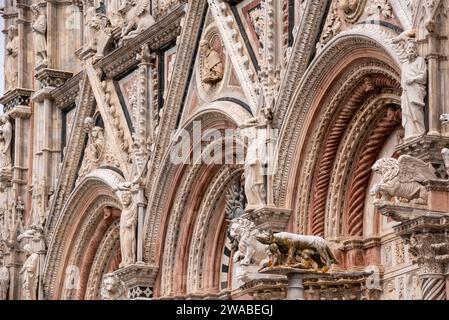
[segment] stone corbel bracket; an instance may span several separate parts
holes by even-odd
[[[423,205],[419,205],[406,203],[397,203],[382,201],[376,201],[375,206],[381,215],[389,217],[395,221],[402,222],[410,221],[418,218],[425,217],[439,217],[443,215],[441,212],[434,211],[430,211],[427,206]]]
[[[262,207],[253,211],[248,212],[244,215],[242,217],[254,222],[257,228],[263,230],[270,230],[274,232],[278,232],[285,231],[288,224],[292,210],[290,209],[281,208],[266,206],[267,207]]]
[[[114,272],[120,279],[125,285],[128,291],[128,298],[133,300],[144,299],[149,299],[153,298],[153,289],[156,277],[159,271],[159,267],[148,265],[141,263],[137,263],[120,269]]]
[[[30,104],[30,99],[34,92],[33,90],[29,89],[18,88],[7,92],[4,96],[0,98],[0,104],[3,104],[4,108],[3,110],[5,114],[6,113],[9,112],[18,106],[29,106]]]
[[[259,85],[256,72],[252,67],[248,53],[234,17],[232,14],[228,4],[222,0],[208,0],[210,8],[216,22],[224,43],[237,76],[241,84],[241,87],[251,107],[253,114],[257,114],[256,110],[258,103],[258,99]]]

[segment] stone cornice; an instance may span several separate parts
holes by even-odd
[[[4,96],[0,98],[0,104],[4,104],[4,111],[5,113],[11,110],[15,107],[20,105],[24,106],[28,106],[30,102],[30,98],[32,95],[34,91],[30,89],[18,88],[16,88],[16,89],[8,91]]]
[[[137,59],[137,55],[140,51],[143,44],[148,44],[151,50],[156,50],[164,46],[174,40],[179,34],[181,30],[180,22],[184,14],[183,9],[184,5],[179,5],[174,9],[163,19],[158,21],[148,29],[133,39],[125,43],[125,45],[119,48],[95,64],[95,68],[102,68],[107,78],[114,78],[124,73],[131,68],[139,63]]]

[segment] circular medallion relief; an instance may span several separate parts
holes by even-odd
[[[200,42],[199,47],[199,59],[197,73],[199,81],[198,82],[201,95],[206,99],[210,99],[215,94],[219,92],[223,86],[226,67],[226,55],[222,40],[217,30],[214,29],[206,33],[206,34]]]

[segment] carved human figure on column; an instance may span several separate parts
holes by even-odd
[[[39,273],[39,257],[38,253],[34,251],[29,243],[24,246],[24,250],[27,256],[27,258],[20,272],[22,276],[22,284],[23,300],[37,300],[38,275]]]
[[[405,140],[424,135],[425,131],[424,114],[427,78],[427,67],[425,59],[419,56],[417,50],[417,44],[415,40],[410,38],[406,40],[405,46],[406,62],[403,64],[402,69],[401,83],[403,91],[401,101],[403,126],[405,130]]]
[[[0,116],[0,172],[11,170],[12,161],[11,156],[12,129],[12,126],[7,115]]]
[[[208,84],[213,85],[219,82],[223,79],[224,71],[223,62],[221,57],[219,53],[210,45],[208,41],[202,40],[200,44],[201,51],[203,55],[203,62],[202,71],[203,73],[202,78],[203,82]]]
[[[5,69],[5,73],[6,87],[7,91],[15,88],[18,84],[18,71],[17,66],[18,50],[19,46],[17,30],[16,25],[12,25],[8,27],[8,32],[6,48]]]
[[[266,141],[263,133],[264,129],[258,129],[254,127],[244,129],[245,136],[248,138],[248,144],[245,162],[244,171],[245,180],[244,187],[247,200],[247,205],[246,210],[253,210],[261,207],[266,204],[265,175],[263,166],[266,160]]]
[[[121,197],[122,211],[120,219],[120,242],[122,261],[120,264],[120,268],[125,267],[132,264],[136,262],[136,237],[137,215],[137,208],[133,200],[131,190],[131,186],[123,185],[118,187],[118,190],[122,191]]]
[[[33,21],[31,26],[33,32],[34,46],[36,57],[36,65],[47,65],[47,41],[46,37],[47,27],[47,19],[46,15],[41,7],[37,4],[32,4],[31,9],[33,16]]]
[[[9,275],[9,271],[8,268],[2,265],[1,267],[0,265],[0,301],[7,300],[8,297],[7,297],[9,286],[10,279]]]

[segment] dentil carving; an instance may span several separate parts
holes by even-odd
[[[268,262],[264,267],[272,268],[278,266],[299,269],[310,269],[323,271],[327,271],[331,264],[338,263],[338,261],[329,247],[326,241],[322,237],[301,235],[284,232],[274,233],[270,231],[262,231],[257,236],[258,241],[269,246],[270,258]]]
[[[12,126],[9,120],[8,116],[4,115],[0,117],[0,172],[10,171],[12,163],[11,154],[12,130]]]
[[[150,0],[124,0],[120,9],[119,8],[119,13],[123,16],[125,21],[125,25],[122,31],[122,39],[125,40],[131,39],[135,37],[153,25],[155,21],[150,11]]]
[[[267,252],[267,246],[259,242],[256,237],[259,233],[254,223],[248,219],[244,218],[238,218],[233,220],[230,226],[230,236],[235,239],[238,243],[238,250],[234,253],[233,259],[235,263],[239,262],[240,265],[247,266],[251,264],[259,265],[263,261],[266,256]]]
[[[380,195],[382,200],[391,201],[391,198],[397,197],[399,201],[404,202],[414,201],[417,204],[427,204],[427,191],[424,184],[427,180],[437,179],[435,172],[432,166],[421,160],[411,156],[403,155],[398,159],[388,158],[380,159],[373,165],[372,170],[381,176],[380,182],[375,185],[371,191],[372,196]]]
[[[224,71],[223,62],[221,57],[219,53],[210,45],[208,41],[202,40],[200,43],[201,52],[202,56],[202,66],[201,70],[202,76],[202,81],[207,84],[211,85],[215,85],[223,79]]]
[[[40,7],[38,4],[32,4],[31,9],[33,16],[33,21],[31,27],[33,32],[34,46],[36,57],[37,65],[47,64],[47,41],[46,37],[47,27],[47,19],[46,15],[44,11],[45,9]]]
[[[15,25],[11,25],[8,29],[8,33],[6,47],[5,69],[6,91],[13,89],[18,85],[17,80],[18,82],[18,73],[17,64],[19,43],[17,27]]]
[[[125,292],[126,292],[124,283],[120,280],[118,276],[113,274],[114,273],[109,273],[104,276],[101,288],[101,295],[103,300],[123,300],[127,297],[125,297]]]
[[[393,43],[397,43],[402,42],[404,46],[406,60],[402,66],[401,83],[403,91],[401,99],[402,117],[403,126],[405,130],[405,140],[424,135],[425,133],[424,113],[427,79],[427,65],[425,60],[418,55],[417,46],[417,42],[413,38],[414,32],[407,31],[402,34],[393,40]]]
[[[85,150],[85,158],[82,166],[79,173],[81,177],[94,170],[98,165],[102,158],[104,152],[105,146],[104,129],[98,126],[95,126],[94,121],[92,118],[89,117],[85,119],[84,128],[88,135],[89,136],[88,143]]]

